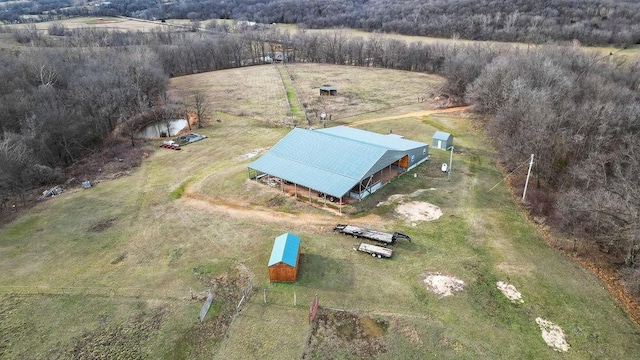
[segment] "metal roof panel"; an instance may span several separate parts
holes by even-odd
[[[298,251],[300,244],[300,237],[290,233],[285,233],[275,238],[268,266],[270,266],[282,262],[290,266],[294,267],[296,266]]]

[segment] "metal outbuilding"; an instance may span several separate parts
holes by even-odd
[[[274,243],[268,265],[269,277],[270,282],[292,282],[296,281],[300,255],[300,237],[290,233],[285,233],[275,238]]]
[[[436,131],[433,136],[432,139],[433,140],[432,145],[435,148],[446,150],[448,150],[452,145],[453,147],[453,136],[449,133],[440,131]]]
[[[428,159],[428,144],[408,140],[394,134],[385,135],[343,126],[315,130],[295,128],[276,144],[264,155],[248,166],[250,178],[259,179],[264,176],[272,176],[286,182],[302,186],[320,194],[325,194],[340,200],[346,197],[361,199],[377,190],[392,178],[413,168]]]

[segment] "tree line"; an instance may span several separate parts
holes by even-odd
[[[545,43],[551,41],[569,41],[577,40],[587,45],[606,45],[627,46],[640,43],[640,3],[632,0],[562,0],[546,1],[512,0],[508,1],[488,0],[353,0],[195,0],[169,1],[147,0],[116,0],[95,3],[61,0],[35,0],[27,2],[0,3],[0,21],[7,23],[31,21],[20,16],[37,14],[42,21],[59,20],[64,17],[93,15],[102,16],[113,16],[122,15],[151,20],[171,18],[196,20],[223,19],[247,20],[259,23],[287,23],[309,28],[327,28],[346,27],[378,32],[437,37],[512,42]]]
[[[420,0],[305,0],[187,0],[176,2],[137,1],[113,0],[109,8],[100,8],[99,12],[106,15],[120,14],[148,19],[177,18],[197,20],[216,19],[247,20],[265,24],[276,23],[287,23],[309,28],[328,28],[345,27],[379,32],[449,38],[456,37],[465,39],[536,43],[577,40],[588,45],[610,45],[625,46],[640,43],[640,2],[627,0],[569,0],[541,1],[519,0],[502,1],[490,0],[433,0],[428,2]]]
[[[640,140],[640,63],[617,64],[610,61],[608,56],[562,47],[544,46],[527,50],[515,48],[493,59],[466,89],[466,99],[479,113],[487,115],[485,129],[495,142],[502,160],[508,169],[514,169],[531,155],[535,153],[534,177],[548,199],[534,198],[534,212],[548,216],[556,226],[572,237],[596,241],[603,250],[613,254],[631,268],[640,265]]]
[[[612,57],[596,52],[585,52],[579,47],[558,47],[550,45],[523,47],[484,45],[406,43],[374,34],[367,38],[348,36],[340,30],[320,34],[301,31],[293,34],[272,29],[230,31],[222,28],[210,28],[209,32],[161,31],[146,34],[133,32],[112,35],[121,45],[99,46],[95,38],[108,39],[108,31],[97,36],[63,31],[59,39],[13,53],[0,53],[0,71],[6,84],[0,90],[0,126],[3,130],[0,151],[4,191],[21,192],[25,186],[44,181],[88,151],[102,145],[106,135],[128,119],[166,103],[165,93],[168,77],[238,66],[258,64],[262,58],[280,48],[289,62],[319,62],[355,66],[371,66],[439,74],[447,79],[442,91],[463,96],[484,120],[481,124],[495,144],[501,160],[509,171],[535,154],[534,180],[537,190],[532,198],[532,212],[547,216],[551,223],[575,238],[591,240],[632,268],[640,265],[640,162],[640,100],[640,64],[636,62],[615,62]]]

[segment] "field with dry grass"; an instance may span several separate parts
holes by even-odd
[[[323,112],[327,114],[326,125],[352,121],[355,116],[377,116],[383,110],[393,111],[402,106],[402,112],[408,112],[411,108],[420,109],[432,106],[433,102],[423,103],[418,102],[419,97],[432,98],[442,83],[442,78],[431,75],[383,69],[319,64],[288,64],[286,68],[298,98],[305,109],[312,125],[317,125],[321,122],[319,114]],[[281,76],[275,65],[261,65],[239,69],[233,69],[186,76],[173,79],[171,95],[175,98],[188,102],[194,91],[206,91],[213,111],[251,118],[276,124],[289,124],[293,123]],[[324,84],[330,84],[338,88],[338,96],[319,96],[319,88]]]
[[[193,95],[193,91],[199,91],[205,94],[213,111],[275,123],[291,123],[290,111],[281,77],[274,65],[263,65],[244,68],[230,69],[180,77],[172,79],[170,95],[187,103]]]

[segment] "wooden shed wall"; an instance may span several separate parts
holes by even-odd
[[[269,280],[272,282],[292,282],[296,281],[297,273],[297,267],[292,267],[288,265],[281,262],[273,265],[269,267]]]
[[[292,267],[287,264],[280,262],[268,267],[269,277],[270,282],[295,282],[297,278],[297,272],[299,267],[300,255],[300,246],[298,249],[296,256],[296,263],[295,267]]]

